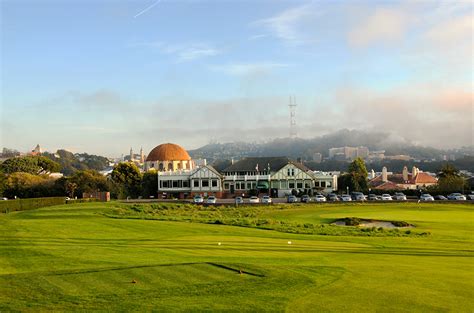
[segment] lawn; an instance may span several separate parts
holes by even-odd
[[[382,312],[474,312],[474,206],[470,204],[359,204],[287,205],[246,208],[197,209],[191,206],[169,206],[164,210],[144,206],[146,210],[114,202],[65,205],[0,215],[0,312],[11,311],[199,311]],[[366,234],[357,229],[352,232],[344,230],[321,234],[319,230],[311,234],[301,233],[298,225],[310,224],[317,229],[330,227],[328,222],[345,217],[354,217],[392,221],[405,221],[415,225],[413,232],[426,234],[421,236],[385,232]],[[217,215],[221,221],[266,221],[263,226],[253,222],[234,226],[212,223]],[[271,229],[267,225],[291,225]]]

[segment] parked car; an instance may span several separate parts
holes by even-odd
[[[199,204],[204,202],[204,198],[202,196],[198,195],[196,195],[195,197],[194,195],[193,202]]]
[[[381,199],[383,201],[391,201],[393,200],[391,195],[389,194],[382,194]]]
[[[291,196],[288,196],[287,201],[289,203],[293,203],[297,202],[297,197],[293,195],[289,195]]]
[[[436,200],[440,200],[444,201],[449,200],[444,196],[442,195],[438,195],[433,198]]]
[[[272,198],[269,196],[263,196],[262,199],[262,203],[267,204],[271,204],[272,202]]]
[[[315,202],[326,202],[327,198],[322,195],[316,195],[315,198]]]
[[[215,196],[209,196],[207,200],[207,204],[216,204],[216,202],[217,200]]]
[[[249,203],[260,203],[260,199],[256,196],[251,196],[249,199]]]
[[[394,194],[393,199],[399,201],[405,201],[407,200],[406,195],[400,192],[398,192]]]
[[[235,204],[243,204],[244,202],[243,198],[239,196],[240,197],[236,197],[235,200]]]
[[[453,193],[447,196],[448,200],[466,201],[466,197],[460,193]]]
[[[466,195],[467,199],[470,200],[474,200],[474,192],[470,192],[472,193]]]
[[[311,198],[307,195],[303,195],[301,198],[301,202],[307,203],[311,201]]]
[[[4,197],[2,198],[0,199],[2,200],[8,200],[8,198]]]
[[[339,199],[337,195],[333,193],[331,193],[327,195],[327,200],[330,201],[339,201]]]
[[[420,201],[434,201],[434,198],[429,194],[422,194],[420,197]]]
[[[373,194],[369,194],[368,196],[368,200],[373,201],[378,200],[377,197],[377,195]]]
[[[352,200],[355,201],[364,201],[366,200],[364,194],[361,192],[352,192],[351,195]]]
[[[346,194],[341,196],[341,201],[345,202],[349,202],[352,201],[352,197],[350,195]]]

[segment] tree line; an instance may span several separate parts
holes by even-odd
[[[156,172],[151,171],[143,174],[134,163],[126,162],[118,164],[113,170],[111,174],[106,176],[93,169],[76,170],[69,175],[58,178],[51,177],[50,174],[61,171],[61,165],[47,157],[41,156],[26,156],[24,157],[17,157],[9,159],[0,164],[0,196],[10,198],[29,198],[63,196],[67,196],[73,198],[81,198],[84,193],[99,191],[110,191],[112,197],[120,199],[131,197],[135,198],[140,196],[145,197],[156,196],[157,186]]]
[[[128,162],[119,163],[113,170],[110,175],[105,176],[95,170],[88,169],[75,171],[70,175],[55,179],[49,175],[62,169],[60,164],[42,156],[27,156],[8,159],[0,164],[0,196],[10,198],[25,198],[63,196],[82,198],[83,193],[99,191],[111,191],[111,197],[118,199],[155,196],[158,188],[156,170],[142,173],[134,163]],[[338,178],[339,190],[345,191],[347,187],[351,191],[368,192],[368,173],[363,159],[358,158],[349,164],[347,171]],[[435,193],[445,193],[466,191],[471,189],[466,180],[452,164],[445,164],[439,171],[437,186],[429,187],[429,191]]]

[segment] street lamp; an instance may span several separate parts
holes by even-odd
[[[348,195],[349,193],[349,186],[346,187],[347,193]]]

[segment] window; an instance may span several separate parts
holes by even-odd
[[[216,180],[212,180],[212,187],[217,187],[218,185],[218,181]]]
[[[303,188],[303,183],[302,182],[298,182],[297,184],[297,188],[299,189]]]
[[[289,167],[287,170],[287,176],[291,176],[291,170]]]
[[[209,187],[209,180],[202,180],[202,187]]]
[[[173,189],[174,188],[178,188],[179,186],[178,185],[178,181],[176,180],[172,182]]]
[[[151,164],[150,168],[154,168],[154,163],[151,163]]]
[[[287,189],[288,187],[288,182],[286,181],[282,181],[281,184],[281,188],[283,189]]]
[[[287,176],[295,176],[295,170],[292,168],[288,168],[287,171]]]
[[[189,186],[189,181],[186,181],[186,180],[182,182],[182,186],[185,188],[188,188]]]
[[[305,185],[306,190],[307,189],[310,188],[310,184],[306,182]]]
[[[229,190],[229,183],[225,183],[224,185],[224,189],[227,190]]]
[[[289,188],[292,189],[296,188],[295,187],[295,184],[292,182],[289,183]]]
[[[321,182],[321,187],[325,188],[326,186],[326,182],[324,181]]]
[[[168,165],[168,170],[171,171],[173,170],[173,165],[174,164],[170,163]]]
[[[193,186],[197,188],[199,187],[199,180],[193,180]]]
[[[320,187],[320,181],[316,181],[315,183],[315,187]]]
[[[252,189],[252,184],[251,183],[247,183],[247,189]]]

